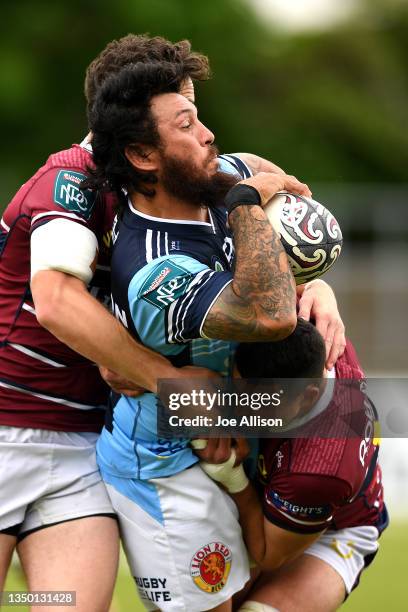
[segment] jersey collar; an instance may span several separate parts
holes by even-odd
[[[128,203],[128,208],[131,214],[135,216],[142,225],[146,224],[147,227],[151,227],[157,224],[162,227],[171,226],[189,226],[193,229],[203,230],[207,233],[217,234],[212,214],[210,209],[208,209],[210,220],[210,222],[204,222],[189,220],[170,219],[152,216],[141,212],[134,208],[129,198]]]

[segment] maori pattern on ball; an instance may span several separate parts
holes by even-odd
[[[340,254],[342,245],[342,235],[340,227],[333,215],[322,205],[309,198],[286,193],[280,216],[280,229],[281,239],[288,257],[297,284],[306,282],[323,274],[335,263]]]

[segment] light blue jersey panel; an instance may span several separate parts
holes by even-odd
[[[243,179],[248,178],[253,174],[250,168],[246,164],[239,156],[233,155],[224,154],[218,156],[218,167],[219,171],[229,174],[236,174],[239,180]]]
[[[129,284],[128,293],[129,310],[136,330],[143,344],[169,357],[189,350],[188,363],[217,371],[225,376],[231,373],[234,343],[200,337],[202,333],[202,326],[208,311],[220,293],[233,278],[229,271],[216,272],[188,255],[172,255],[153,260],[136,273]],[[153,394],[147,393],[138,398],[121,397],[115,407],[112,433],[104,429],[98,444],[98,459],[102,472],[123,477],[145,479],[167,476],[183,470],[198,460],[191,450],[188,439],[160,439],[157,435],[157,397]]]

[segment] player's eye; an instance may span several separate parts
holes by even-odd
[[[191,127],[192,125],[193,124],[189,121],[187,121],[183,123],[182,128],[183,129],[187,129]]]

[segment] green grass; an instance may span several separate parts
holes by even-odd
[[[408,608],[407,583],[408,522],[397,522],[393,523],[391,517],[391,523],[380,538],[380,549],[372,565],[362,575],[360,585],[352,594],[342,609],[346,612],[384,612],[406,612]]]
[[[396,612],[404,612],[408,611],[407,581],[408,522],[397,522],[389,527],[381,538],[381,544],[380,551],[371,567],[363,574],[360,585],[348,600],[343,608],[345,612]],[[132,579],[127,570],[126,564],[124,560],[120,569],[111,612],[143,612],[144,609],[137,597],[136,590]],[[19,568],[13,567],[9,574],[5,590],[25,590],[24,579]],[[9,611],[20,612],[28,612],[28,608],[13,606]]]

